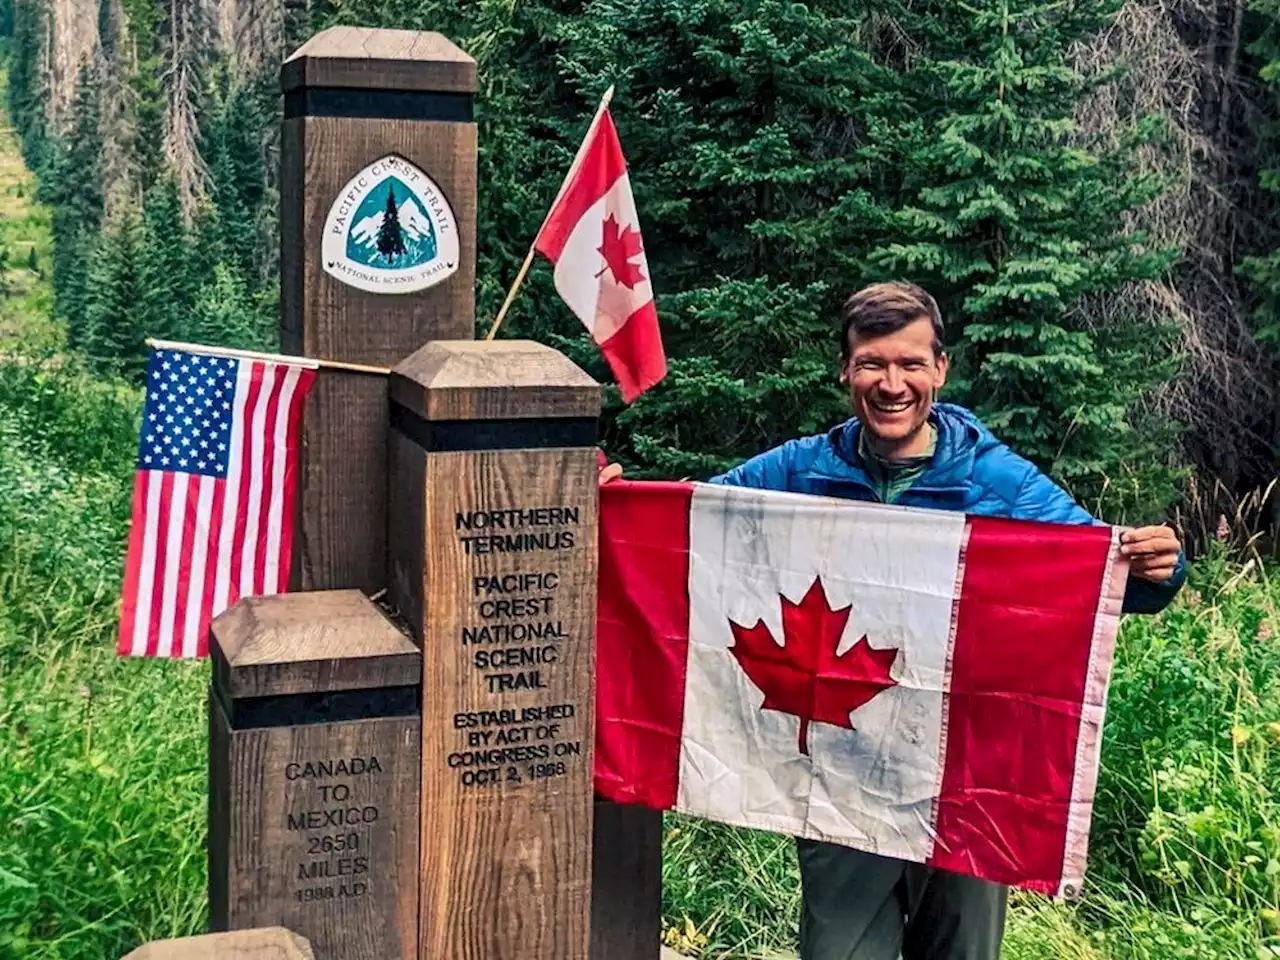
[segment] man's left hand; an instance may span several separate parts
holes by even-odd
[[[1122,532],[1120,552],[1130,560],[1130,574],[1141,579],[1158,582],[1168,581],[1172,577],[1181,548],[1180,542],[1170,527],[1162,525],[1129,529]]]

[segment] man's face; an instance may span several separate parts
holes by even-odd
[[[915,435],[925,423],[931,407],[933,393],[945,383],[947,358],[934,355],[932,325],[927,317],[922,317],[893,333],[871,338],[859,338],[851,332],[853,342],[849,361],[840,378],[850,388],[854,414],[875,438],[888,442],[900,441]]]

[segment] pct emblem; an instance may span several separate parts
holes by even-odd
[[[391,154],[368,165],[348,181],[331,205],[323,230],[322,258],[325,271],[349,286],[374,293],[405,294],[420,291],[445,280],[458,269],[459,241],[455,217],[441,189],[420,169],[402,157]]]

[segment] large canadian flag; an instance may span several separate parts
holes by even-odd
[[[1114,529],[1030,523],[704,484],[615,482],[601,489],[596,791],[609,800],[679,811],[731,824],[818,839],[1052,894],[1075,896],[1083,879],[1109,673],[1127,572]]]
[[[630,182],[617,134],[606,104],[597,113],[534,243],[534,248],[554,264],[554,282],[558,293],[596,341],[627,404],[665,376],[666,361]]]

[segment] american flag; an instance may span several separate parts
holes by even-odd
[[[316,374],[312,366],[244,357],[213,356],[172,349],[155,349],[149,358],[123,588],[117,654],[134,656],[199,657],[207,655],[207,623],[242,596],[276,594],[286,587],[290,563],[297,441],[303,402]]]

